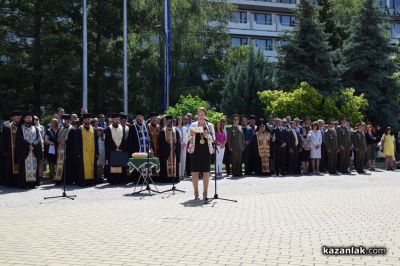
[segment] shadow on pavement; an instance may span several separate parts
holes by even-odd
[[[182,203],[181,204],[185,207],[203,207],[205,206],[205,202],[202,200],[197,200],[194,199],[186,201]]]
[[[4,194],[21,193],[29,191],[31,189],[23,189],[12,187],[0,186],[0,195]]]

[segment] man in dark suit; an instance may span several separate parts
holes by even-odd
[[[302,146],[302,140],[300,135],[298,131],[297,130],[297,125],[296,121],[291,121],[290,124],[290,129],[288,133],[288,137],[289,161],[289,173],[294,175],[298,175],[300,174],[300,170],[298,162],[299,153]]]
[[[282,175],[286,175],[287,173],[287,138],[288,134],[287,129],[286,127],[282,127],[282,120],[278,118],[276,121],[276,126],[273,131],[272,135],[273,135],[272,139],[275,143],[275,166],[276,164],[275,170],[276,176]]]

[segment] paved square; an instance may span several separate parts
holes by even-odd
[[[134,186],[111,186],[104,184],[91,188],[70,187],[68,193],[77,195],[76,200],[54,200],[44,201],[42,197],[62,194],[60,188],[52,185],[45,185],[36,190],[22,191],[0,187],[0,265],[301,265],[400,265],[400,172],[378,172],[370,175],[314,176],[275,178],[265,178],[249,177],[237,179],[224,179],[217,184],[220,197],[237,199],[238,203],[219,201],[205,205],[200,201],[193,201],[191,182],[183,181],[177,187],[186,190],[186,194],[168,194],[142,198],[130,196]],[[320,253],[322,245],[341,246],[357,245],[386,247],[389,253],[384,256],[325,256]],[[169,189],[171,185],[162,185],[159,190]],[[214,192],[213,183],[210,183],[210,195]]]

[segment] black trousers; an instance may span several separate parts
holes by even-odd
[[[335,151],[330,151],[332,152],[327,152],[327,164],[328,170],[330,174],[333,174],[337,172],[337,163],[338,153]]]
[[[324,143],[322,143],[321,148],[321,155],[319,171],[322,172],[326,172],[327,168],[328,168],[328,164],[327,153],[326,147]]]
[[[297,148],[295,148],[290,151],[289,149],[289,173],[295,175],[299,174],[300,172],[300,168],[297,166],[299,166],[298,162],[299,154],[299,149]]]
[[[245,166],[245,174],[251,174],[251,170],[249,169],[251,169],[249,159],[250,159],[249,146],[250,145],[246,145],[244,150],[243,152],[242,159]]]
[[[283,147],[278,146],[276,147],[275,158],[275,166],[276,164],[275,170],[275,174],[287,174],[287,157],[288,159],[287,151],[287,147],[281,148]]]

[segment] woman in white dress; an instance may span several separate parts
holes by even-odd
[[[319,126],[317,122],[312,123],[312,129],[309,134],[309,136],[311,141],[310,146],[310,155],[312,170],[314,174],[319,174],[319,167],[321,156],[322,135],[320,129],[319,131]]]

